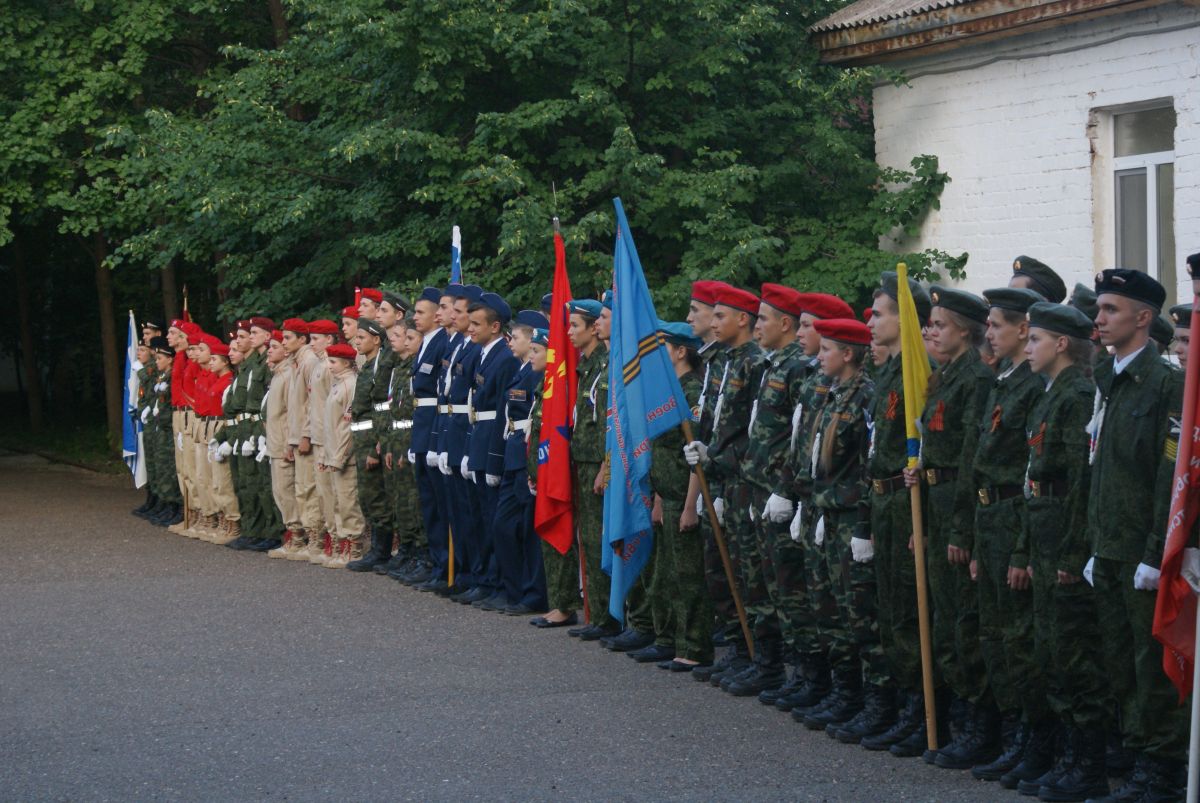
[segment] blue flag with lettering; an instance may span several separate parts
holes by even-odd
[[[649,484],[651,440],[691,419],[690,409],[657,326],[657,317],[620,199],[614,198],[617,226],[614,256],[612,312],[609,363],[609,403],[606,448],[611,472],[604,496],[602,568],[611,576],[610,614],[623,623],[626,596],[652,553],[653,541],[651,514],[653,495]]]

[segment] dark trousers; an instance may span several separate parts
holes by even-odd
[[[475,531],[473,535],[470,570],[475,579],[475,584],[495,594],[502,589],[495,549],[495,523],[499,497],[499,486],[491,487],[487,485],[485,472],[475,471],[474,496]]]
[[[524,469],[505,472],[499,489],[492,529],[493,534],[492,543],[500,590],[509,603],[526,605],[536,610],[544,609],[546,601],[545,581],[542,565],[540,544],[532,526],[533,498],[528,491]]]
[[[437,574],[444,577],[448,567],[448,545],[447,522],[444,513],[444,502],[441,497],[442,477],[436,466],[426,466],[424,455],[418,455],[414,466],[418,494],[425,532],[428,540],[429,556]]]

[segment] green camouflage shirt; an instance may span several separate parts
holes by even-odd
[[[772,492],[792,486],[792,468],[789,460],[790,446],[798,437],[805,385],[812,372],[811,362],[798,343],[793,342],[773,353],[761,377],[757,396],[752,406],[752,419],[748,429],[749,443],[742,465],[742,475],[760,489]]]
[[[711,473],[718,479],[728,481],[738,477],[747,448],[749,419],[767,361],[761,349],[753,339],[738,347],[727,351],[727,360],[721,371],[720,391],[714,413],[714,427],[708,446]]]
[[[684,440],[681,427],[664,433],[652,442],[650,480],[653,491],[665,500],[682,503],[686,498],[691,472],[682,451]],[[694,372],[689,372],[680,378],[680,384],[693,415],[697,412],[702,385],[701,376]]]
[[[415,399],[411,391],[411,374],[414,360],[395,354],[395,361],[391,370],[388,397],[391,420],[383,423],[387,429],[379,436],[385,451],[389,451],[398,457],[406,455],[411,446],[413,412],[415,405]],[[397,422],[402,423],[402,427],[393,426]]]
[[[602,342],[588,356],[580,355],[577,365],[578,381],[574,423],[571,442],[571,458],[576,463],[600,464],[605,460],[606,446],[608,391],[608,350]]]
[[[822,509],[854,510],[860,523],[870,522],[869,485],[866,474],[866,467],[870,436],[866,413],[875,392],[873,382],[860,370],[852,379],[831,387],[823,403],[813,416],[806,449],[810,457],[810,471],[813,477],[813,502]],[[822,466],[821,455],[827,448],[826,439],[833,437],[833,443],[828,468]]]
[[[874,479],[884,479],[899,475],[907,464],[907,439],[905,419],[903,379],[901,358],[897,355],[889,358],[883,365],[878,367],[875,379],[875,395],[868,409],[868,424],[871,428],[871,436],[868,463],[868,475]]]
[[[720,383],[724,366],[727,359],[727,349],[718,341],[711,341],[698,351],[703,367],[703,374],[701,378],[701,394],[699,403],[701,410],[699,428],[695,434],[701,440],[707,442],[711,436],[713,419],[717,398],[720,392]]]

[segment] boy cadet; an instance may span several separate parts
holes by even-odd
[[[235,324],[230,337],[229,356],[234,375],[229,391],[224,400],[223,409],[225,420],[218,437],[229,468],[233,490],[240,514],[238,538],[252,530],[254,519],[254,497],[252,491],[252,479],[246,457],[242,455],[243,443],[248,426],[244,417],[246,396],[245,386],[249,371],[245,368],[248,354],[252,352],[249,336],[249,321],[239,320]]]
[[[546,610],[546,585],[542,564],[540,541],[533,528],[534,499],[528,485],[527,456],[530,413],[534,398],[542,386],[543,372],[533,367],[532,356],[535,331],[548,329],[549,322],[545,315],[532,310],[522,310],[515,316],[511,331],[510,347],[513,355],[521,364],[504,390],[503,417],[499,418],[503,442],[503,469],[494,519],[494,548],[502,594],[507,604],[500,610],[510,615],[523,615]]]
[[[696,440],[684,446],[684,454],[690,466],[704,465],[722,487],[722,496],[712,500],[719,522],[724,529],[730,557],[744,604],[750,607],[760,605],[766,594],[756,565],[756,544],[750,518],[751,490],[741,473],[742,462],[747,451],[750,416],[767,362],[752,333],[761,301],[753,293],[729,286],[716,288],[711,327],[715,338],[722,343],[725,353],[713,416],[712,432],[707,442]],[[748,663],[748,654],[742,652],[738,661],[709,676],[710,684],[727,686],[744,673],[747,678],[757,674],[758,668]],[[735,654],[743,648],[735,644]]]
[[[1190,344],[1190,325],[1193,311],[1191,302],[1186,304],[1178,304],[1170,308],[1169,313],[1174,329],[1174,338],[1171,353],[1179,362],[1180,368],[1186,371],[1188,355],[1188,351]]]
[[[411,370],[411,362],[403,362],[400,353],[404,345],[403,317],[411,306],[407,299],[390,290],[384,290],[376,319],[385,332],[385,343],[390,359],[386,374],[378,377],[382,385],[374,390],[376,419],[379,424],[376,434],[379,440],[380,454],[384,461],[382,468],[385,488],[394,514],[403,506],[401,498],[407,496],[409,486],[405,485],[401,474],[395,472],[387,465],[385,454],[393,439],[392,416],[398,382],[403,382],[403,390],[407,390],[408,375]],[[377,564],[372,570],[378,574],[387,574],[407,562],[413,539],[412,531],[406,528],[402,534],[401,529],[413,526],[415,522],[409,515],[403,522],[396,517],[393,526],[398,548],[402,541],[404,545],[383,564]],[[407,454],[401,456],[406,464]]]
[[[295,371],[295,351],[289,351],[285,343],[298,325],[294,319],[287,319],[282,326],[292,326],[292,331],[279,330],[278,338],[273,332],[268,347],[267,359],[272,371],[271,387],[264,400],[265,454],[270,463],[270,485],[274,507],[278,510],[284,529],[283,543],[267,552],[270,558],[284,558],[303,549],[296,537],[296,531],[299,527],[299,516],[295,495],[295,468],[292,451],[288,444],[289,390]],[[256,544],[251,550],[259,551]]]
[[[910,496],[902,474],[907,458],[897,274],[889,271],[881,274],[881,285],[875,292],[869,324],[876,356],[886,352],[888,359],[874,372],[875,396],[868,412],[873,427],[866,474],[871,482],[871,522],[877,580],[879,631],[884,651],[891,664],[898,689],[907,695],[906,704],[894,726],[878,736],[863,739],[863,746],[873,750],[888,750],[898,757],[921,756],[927,745],[917,617],[915,563],[909,548],[912,528]],[[927,322],[931,308],[930,296],[915,280],[908,281],[920,322]],[[945,715],[938,717],[939,729],[946,727]],[[939,734],[938,744],[947,741]]]
[[[144,428],[149,416],[150,405],[152,401],[151,386],[157,382],[157,369],[154,362],[153,354],[144,328],[143,339],[136,347],[135,374],[138,380],[136,396],[130,400],[131,406],[127,411],[135,429],[140,421]],[[151,464],[153,459],[144,449],[141,457],[146,463],[147,480],[146,485],[146,496],[142,505],[131,511],[134,515],[143,516],[158,504],[153,485],[149,478],[154,470]],[[145,440],[145,436],[143,431],[143,447]]]
[[[608,610],[609,579],[601,571],[602,525],[602,503],[607,420],[607,350],[597,334],[596,322],[601,313],[601,303],[593,299],[576,299],[568,302],[569,336],[580,353],[577,365],[578,383],[570,451],[575,474],[575,520],[578,533],[590,621],[579,627],[568,630],[568,634],[588,641],[618,634],[618,629]]]
[[[1028,573],[1029,549],[1025,532],[1026,512],[1023,486],[1028,453],[1026,419],[1045,390],[1044,382],[1030,370],[1025,352],[1028,335],[1027,311],[1032,304],[1045,300],[1036,291],[1022,288],[998,288],[982,293],[989,307],[987,339],[1003,367],[983,407],[972,472],[977,498],[974,533],[960,532],[952,545],[965,551],[975,565],[979,602],[979,644],[998,713],[1020,719],[998,759],[972,767],[972,775],[983,780],[1000,780],[1011,773],[1023,777],[1004,781],[1012,789],[1025,776],[1038,777],[1052,766],[1055,731],[1046,698],[1045,678],[1035,660],[1033,644],[1033,600]],[[996,728],[995,713],[977,707],[976,729],[993,734]],[[953,755],[937,758],[941,766],[961,767]]]
[[[405,563],[389,572],[389,576],[407,585],[427,582],[432,576],[432,565],[429,559],[429,542],[423,526],[413,463],[418,457],[412,447],[412,434],[415,400],[412,390],[412,373],[414,362],[423,343],[423,336],[413,325],[411,318],[405,318],[391,329],[390,336],[401,342],[392,344],[400,357],[395,370],[392,394],[392,429],[389,441],[390,469],[404,475],[398,478],[402,490],[398,498],[396,517],[400,548],[410,556]]]
[[[224,406],[230,395],[230,388],[234,377],[231,367],[233,363],[230,346],[223,341],[212,344],[209,368],[214,380],[208,389],[208,397],[205,402],[205,414],[210,420],[208,432],[209,440],[206,458],[209,463],[211,479],[210,489],[218,521],[212,533],[202,538],[211,542],[223,545],[240,537],[240,512],[234,490],[230,462],[233,449],[223,432],[228,420]]]
[[[276,541],[283,528],[271,487],[270,462],[266,455],[264,406],[273,373],[268,357],[268,347],[274,337],[281,342],[282,333],[276,334],[274,320],[257,315],[239,325],[239,339],[244,329],[247,350],[240,369],[236,392],[245,396],[239,398],[241,424],[239,428],[243,466],[250,478],[247,493],[254,498],[249,512],[243,511],[242,536],[226,546],[237,550],[259,547],[268,542]],[[280,347],[277,356],[281,359],[285,354]]]
[[[358,308],[353,306],[345,306],[341,312],[341,323],[340,327],[344,341],[348,344],[354,344],[358,329]]]
[[[332,344],[325,349],[330,385],[325,397],[322,431],[322,442],[318,449],[318,472],[330,479],[333,491],[333,522],[330,529],[331,537],[330,558],[323,564],[327,568],[344,568],[350,561],[362,558],[364,522],[358,499],[357,466],[354,451],[354,439],[350,427],[351,410],[356,384],[358,351],[348,344]]]
[[[174,351],[165,337],[159,336],[152,339],[151,344],[154,354],[158,380],[152,387],[153,398],[148,419],[146,434],[148,454],[153,454],[155,493],[161,504],[160,510],[148,520],[161,526],[171,526],[182,519],[182,503],[176,471],[176,452],[172,428],[171,389]]]
[[[1150,345],[1154,347],[1158,354],[1165,357],[1174,338],[1174,329],[1173,322],[1168,318],[1162,315],[1156,315],[1151,323],[1150,332]]]
[[[390,427],[390,415],[376,416],[375,386],[377,381],[384,387],[383,394],[386,400],[386,377],[380,380],[381,371],[390,376],[390,347],[385,352],[386,333],[374,319],[364,317],[359,319],[355,347],[364,360],[355,385],[351,412],[358,485],[359,504],[371,534],[371,549],[359,559],[346,564],[350,570],[361,572],[372,570],[374,566],[390,559],[393,541],[392,512],[384,485],[377,427],[386,419]]]
[[[1067,296],[1065,283],[1055,271],[1039,260],[1026,256],[1018,256],[1013,262],[1013,273],[1008,286],[1012,288],[1021,288],[1033,290],[1047,300],[1056,303],[1062,303]]]
[[[422,582],[414,582],[415,587],[425,590],[432,590],[445,582],[448,556],[447,523],[440,500],[441,477],[436,461],[439,450],[434,428],[437,417],[439,369],[449,336],[439,321],[438,313],[441,294],[437,288],[425,287],[415,303],[413,314],[414,329],[421,334],[421,344],[414,360],[411,377],[411,386],[414,402],[411,448],[417,490],[426,538],[429,548],[427,558],[430,564],[430,577]]]
[[[520,364],[502,335],[512,316],[510,306],[496,293],[483,293],[478,301],[469,307],[469,335],[479,351],[471,377],[472,385],[468,401],[471,424],[467,464],[479,507],[478,524],[469,554],[471,558],[470,575],[475,578],[476,591],[467,602],[487,610],[500,610],[511,604],[503,592],[498,570],[494,541],[496,509],[504,462],[504,429],[502,416],[505,402],[505,391]]]
[[[362,288],[360,291],[360,297],[358,309],[358,314],[359,318],[365,318],[371,320],[375,319],[380,305],[383,299],[383,293],[379,289],[373,288]]]
[[[319,558],[323,551],[323,519],[316,490],[316,461],[312,446],[312,419],[310,395],[314,372],[321,361],[310,346],[307,321],[292,317],[283,323],[284,346],[291,356],[293,364],[290,380],[287,387],[287,447],[285,455],[292,464],[294,474],[295,522],[285,522],[291,532],[289,557],[295,556],[299,559]]]
[[[319,463],[326,436],[326,402],[333,383],[326,352],[329,346],[333,345],[339,330],[338,325],[329,320],[319,319],[308,323],[308,334],[309,346],[318,359],[311,374],[309,385],[309,439],[312,446],[315,460]],[[333,556],[331,535],[335,521],[335,496],[336,492],[333,473],[316,470],[314,479],[320,522],[315,532],[315,537],[310,533],[307,555],[310,563],[323,564]]]
[[[194,504],[196,514],[190,527],[182,533],[193,539],[212,532],[216,529],[216,510],[211,491],[212,483],[211,464],[207,458],[209,434],[214,419],[205,412],[206,393],[214,378],[208,368],[213,346],[220,343],[218,338],[203,332],[199,338],[199,342],[190,346],[189,355],[194,371],[193,395],[190,404],[192,412],[192,421],[190,447],[193,453],[194,483],[197,498]],[[185,440],[185,448],[190,444]]]
[[[1182,403],[1182,373],[1171,369],[1147,347],[1149,326],[1166,298],[1164,287],[1145,273],[1128,269],[1105,270],[1096,277],[1099,312],[1096,322],[1101,342],[1113,352],[1096,369],[1095,413],[1089,425],[1092,467],[1088,519],[1094,553],[1082,573],[1095,587],[1106,671],[1120,708],[1124,747],[1137,753],[1136,767],[1124,786],[1108,800],[1171,800],[1181,796],[1188,731],[1187,709],[1178,705],[1177,694],[1162,668],[1163,650],[1151,633],[1163,550]]]

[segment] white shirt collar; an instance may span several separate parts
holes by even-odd
[[[1122,358],[1114,358],[1114,375],[1120,375],[1123,371],[1146,347],[1146,344],[1142,347]]]
[[[489,343],[481,348],[480,363],[485,359],[492,348],[504,338],[501,337],[497,337]]]
[[[423,335],[422,344],[417,357],[417,362],[420,362],[426,348],[439,331],[441,331],[439,327]]]

